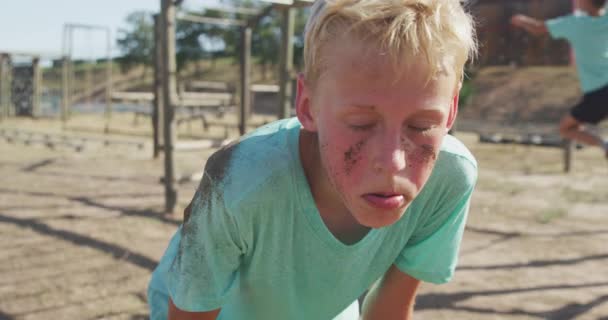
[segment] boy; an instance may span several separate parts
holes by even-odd
[[[308,319],[359,319],[357,298],[376,281],[364,303],[362,319],[410,319],[419,281],[442,283],[450,279],[455,267],[471,194],[477,177],[476,161],[466,148],[454,138],[446,135],[456,116],[458,97],[465,62],[476,49],[471,18],[456,0],[325,0],[314,3],[306,29],[304,74],[299,76],[296,101],[297,118],[282,120],[259,129],[211,156],[207,162],[202,182],[185,214],[183,226],[174,236],[150,283],[148,299],[154,319],[208,319]]]
[[[562,137],[602,148],[608,160],[608,141],[604,141],[601,137],[585,130],[584,124],[597,124],[608,117],[608,17],[603,10],[607,0],[575,0],[576,13],[544,21],[539,20],[520,14],[512,17],[512,24],[521,28],[534,35],[544,35],[548,33],[551,37],[556,39],[563,38],[569,42],[574,52],[576,65],[582,90],[584,94],[582,101],[571,109],[570,113],[562,118],[559,128]]]

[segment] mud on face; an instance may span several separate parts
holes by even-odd
[[[344,153],[345,171],[346,174],[349,175],[356,164],[362,157],[361,153],[362,149],[365,144],[366,140],[362,140],[357,143],[353,145]]]
[[[413,165],[422,166],[432,166],[435,162],[437,157],[437,153],[435,148],[432,145],[424,144],[423,145],[416,147],[412,153],[408,157],[408,167],[412,167]]]

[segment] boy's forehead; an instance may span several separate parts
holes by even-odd
[[[454,62],[452,57],[446,56],[442,59],[442,66],[437,74],[431,74],[433,69],[427,63],[423,57],[419,56],[405,55],[395,58],[385,51],[380,48],[379,44],[371,39],[366,39],[355,34],[351,33],[347,33],[332,41],[328,41],[320,50],[321,59],[320,78],[328,75],[335,76],[349,72],[349,76],[356,76],[372,78],[378,78],[398,80],[401,77],[407,74],[416,74],[417,78],[429,80],[433,78],[448,75],[453,76],[454,72],[449,68]]]

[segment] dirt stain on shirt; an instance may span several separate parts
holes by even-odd
[[[229,173],[229,169],[234,152],[237,148],[239,142],[234,142],[223,147],[210,156],[205,165],[203,176],[196,193],[190,203],[185,209],[181,233],[182,238],[176,255],[172,263],[171,269],[175,268],[182,274],[190,274],[193,270],[186,270],[182,268],[182,261],[185,251],[188,251],[191,256],[199,258],[204,256],[204,248],[192,248],[195,238],[199,232],[199,219],[190,219],[197,215],[208,214],[213,210],[222,210],[224,209],[215,207],[224,205],[223,192],[224,181]],[[213,219],[212,215],[206,218]]]
[[[220,188],[224,181],[234,152],[239,143],[235,141],[223,147],[210,156],[205,166],[203,175],[197,191],[198,198],[196,194],[195,196],[185,210],[183,223],[186,225],[190,218],[194,201],[200,200],[200,206],[205,210],[210,210],[211,208],[213,197],[215,196],[218,203],[223,202],[223,193],[217,188]]]

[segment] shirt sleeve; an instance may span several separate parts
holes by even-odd
[[[238,286],[237,276],[245,246],[240,235],[236,220],[226,206],[221,188],[221,184],[205,176],[189,207],[186,211],[181,233],[181,240],[178,251],[168,271],[166,281],[169,294],[173,302],[179,309],[192,312],[197,312],[214,310],[222,307],[229,296]]]
[[[569,40],[575,37],[579,30],[579,24],[580,18],[573,15],[568,15],[556,18],[547,20],[545,23],[549,32],[550,36],[555,39],[564,39]]]
[[[435,201],[432,212],[421,220],[414,233],[395,261],[396,266],[403,272],[422,281],[439,284],[447,282],[452,278],[457,264],[459,249],[469,209],[471,197],[477,177],[477,167],[470,164],[464,170],[460,169],[460,174],[452,172],[448,173],[451,177],[433,185],[430,192],[434,194],[432,201]]]

